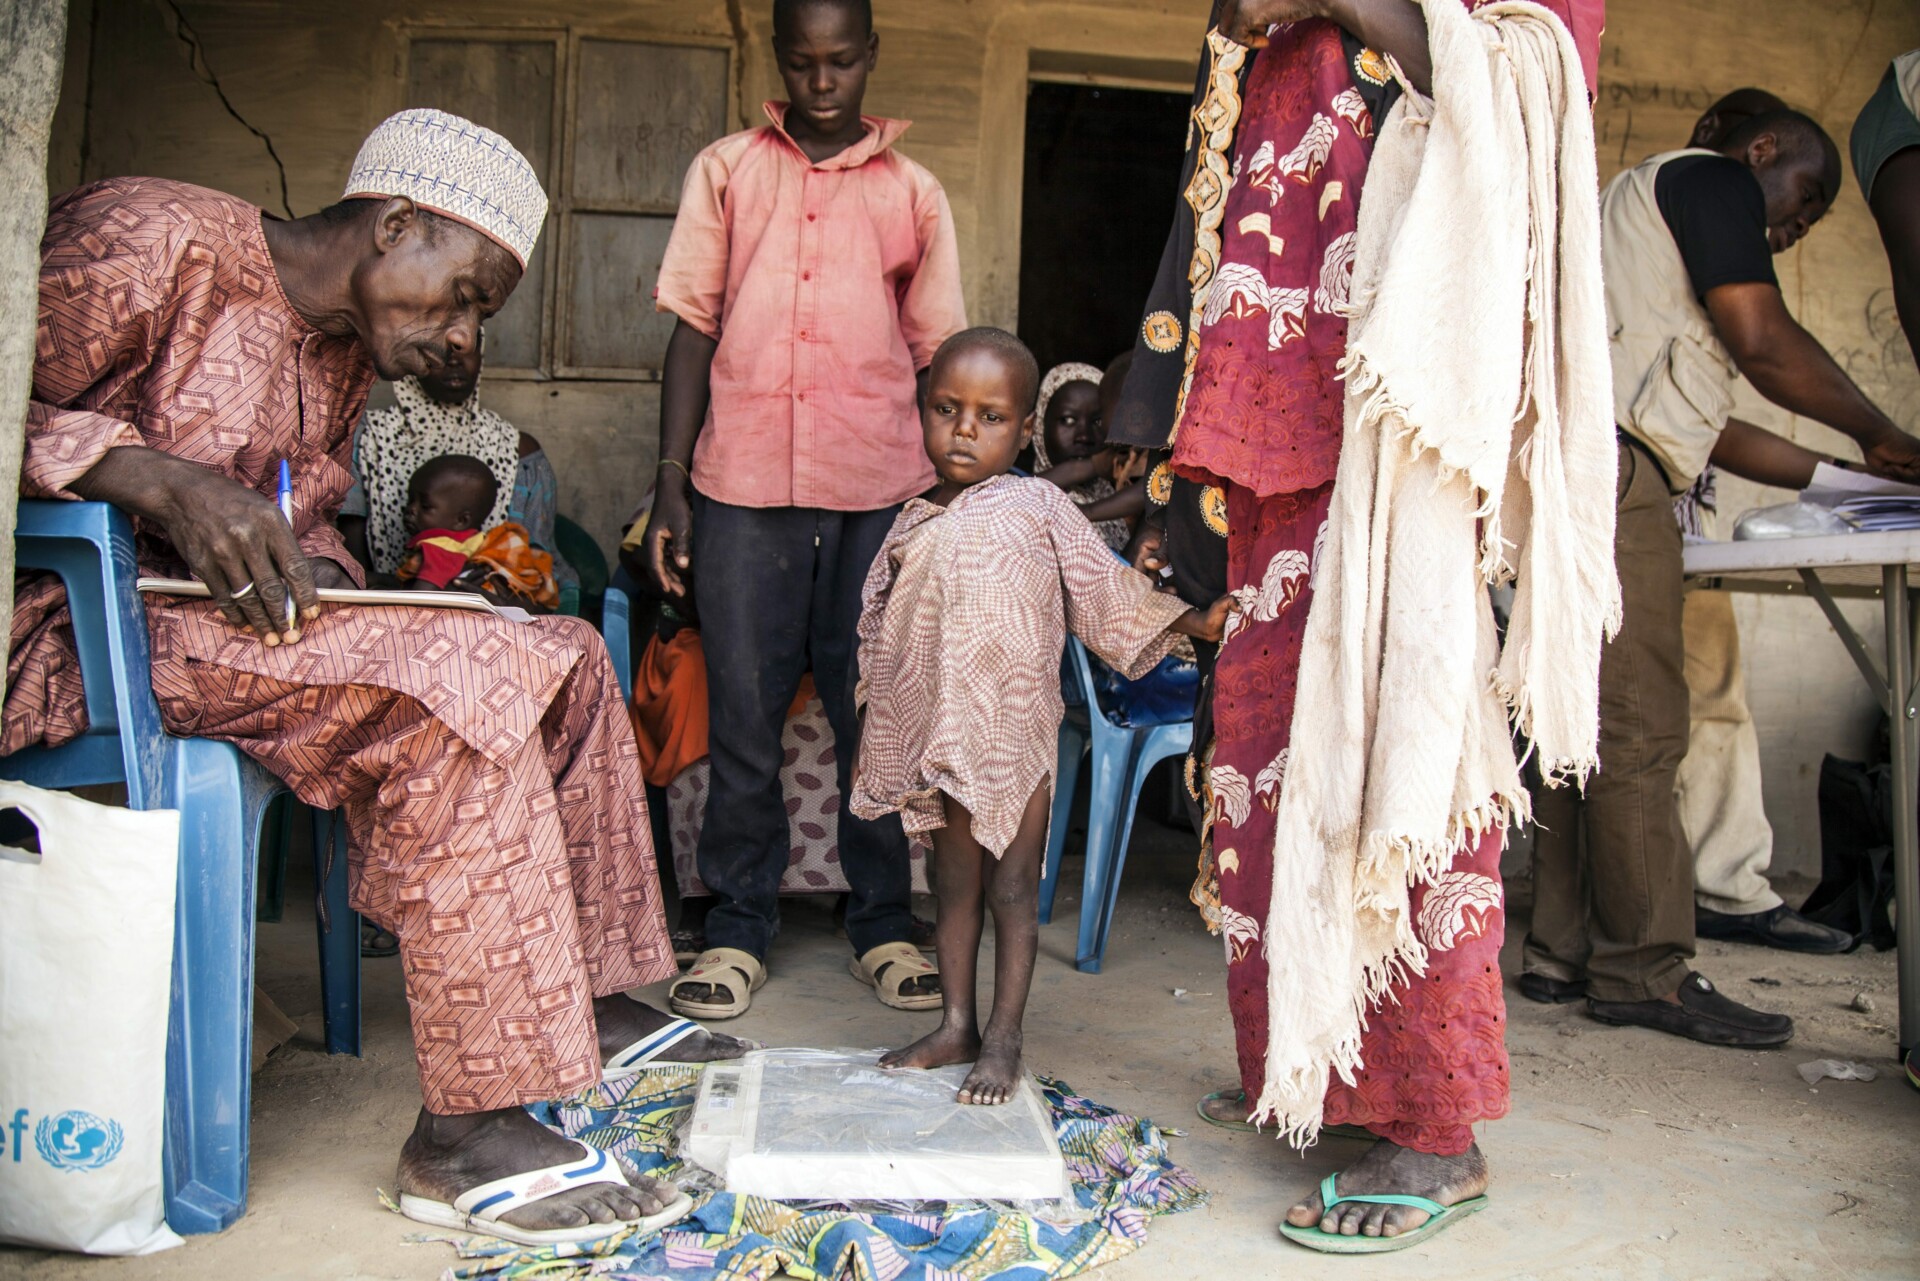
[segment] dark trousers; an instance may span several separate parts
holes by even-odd
[[[898,816],[872,822],[856,818],[846,807],[858,747],[856,634],[865,579],[899,509],[847,513],[811,508],[741,508],[696,496],[693,507],[696,596],[709,684],[711,783],[697,861],[701,879],[718,899],[705,921],[708,946],[737,948],[764,960],[779,923],[778,893],[792,851],[781,777],[785,716],[809,667],[833,731],[840,802],[838,854],[851,890],[845,925],[856,955],[911,936],[909,850]]]
[[[1636,1001],[1668,997],[1680,987],[1695,949],[1692,854],[1681,828],[1674,786],[1689,737],[1689,691],[1684,678],[1682,543],[1666,481],[1640,445],[1620,445],[1616,556],[1624,609],[1623,629],[1603,650],[1600,669],[1600,770],[1589,779],[1584,795],[1570,785],[1535,792],[1534,911],[1524,955],[1525,970],[1563,981],[1588,979],[1591,996],[1603,1001]]]

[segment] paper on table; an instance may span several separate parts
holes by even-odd
[[[341,589],[322,588],[317,591],[321,603],[370,606],[378,605],[453,609],[489,613],[515,623],[528,623],[533,615],[518,607],[497,605],[478,594],[461,592],[397,590]],[[201,581],[188,579],[140,578],[136,584],[140,592],[206,599],[211,597],[210,589]]]
[[[1809,486],[1800,495],[1802,501],[1832,508],[1847,499],[1864,495],[1920,499],[1920,487],[1880,478],[1865,472],[1840,468],[1823,462],[1817,465]]]

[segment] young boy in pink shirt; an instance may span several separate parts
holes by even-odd
[[[939,1009],[938,973],[910,944],[908,849],[897,816],[868,823],[845,808],[859,730],[854,710],[855,638],[865,577],[902,504],[935,482],[921,442],[917,396],[940,343],[966,328],[953,217],[939,182],[892,147],[909,125],[860,113],[879,48],[868,0],[774,0],[774,50],[791,103],[767,105],[771,124],[717,141],[694,160],[662,268],[656,305],[679,318],[665,357],[658,492],[642,551],[651,577],[668,597],[686,598],[688,574],[699,556],[697,605],[709,670],[712,780],[698,858],[700,876],[718,899],[706,920],[707,949],[671,994],[675,1008],[695,1018],[732,1018],[747,1011],[778,925],[778,886],[791,850],[779,775],[784,714],[809,667],[835,733],[840,795],[839,853],[851,890],[846,922],[855,973],[896,1009]]]

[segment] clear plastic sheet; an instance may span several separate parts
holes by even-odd
[[[1736,541],[1764,540],[1851,533],[1856,532],[1855,527],[1837,515],[1831,508],[1808,502],[1794,502],[1746,511],[1736,522],[1733,537]]]
[[[996,1107],[961,1105],[955,1098],[969,1068],[882,1071],[878,1052],[779,1049],[755,1052],[736,1062],[709,1065],[682,1137],[681,1153],[720,1178],[729,1191],[812,1207],[828,1205],[899,1214],[951,1209],[973,1204],[1066,1224],[1088,1217],[1077,1203],[1043,1097],[1028,1079],[1008,1104]]]

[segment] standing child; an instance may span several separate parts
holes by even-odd
[[[836,836],[851,895],[845,921],[859,977],[893,1008],[930,1009],[940,1005],[938,975],[913,946],[908,849],[898,821],[866,822],[844,807],[859,730],[853,703],[855,633],[866,574],[902,503],[934,481],[918,440],[917,380],[941,342],[965,327],[955,229],[943,190],[929,172],[892,149],[908,125],[861,114],[864,92],[879,49],[868,0],[774,0],[772,44],[790,103],[769,104],[770,125],[715,142],[692,165],[661,273],[656,305],[680,317],[665,358],[658,488],[642,551],[649,576],[667,597],[682,601],[698,555],[697,603],[709,673],[711,787],[698,856],[699,875],[717,897],[706,924],[707,948],[669,998],[679,1012],[717,1020],[746,1013],[779,925],[778,889],[791,849],[781,775],[785,714],[810,663],[836,742],[842,807]]]
[[[867,580],[860,629],[866,722],[851,806],[867,818],[898,812],[908,832],[931,839],[940,909],[936,940],[944,991],[943,1022],[936,1032],[881,1060],[884,1067],[930,1068],[971,1061],[975,1066],[957,1096],[962,1103],[1002,1104],[1012,1096],[1021,1073],[1022,1021],[1037,948],[1037,900],[1062,707],[1058,664],[1069,629],[1121,672],[1140,676],[1169,651],[1174,632],[1219,641],[1233,604],[1224,597],[1204,613],[1190,608],[1117,559],[1067,496],[1051,483],[1007,474],[1034,432],[1038,366],[1020,340],[998,329],[973,329],[945,343],[933,361],[923,419],[924,447],[940,480],[927,496],[909,503],[895,522]],[[976,1014],[975,976],[985,903],[995,919],[995,998],[983,1038]]]

